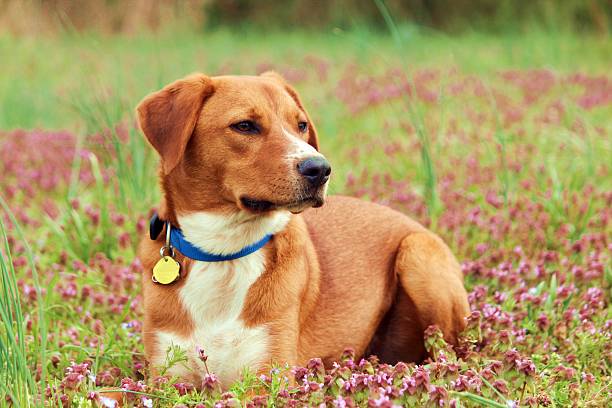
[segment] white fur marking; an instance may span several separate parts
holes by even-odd
[[[282,131],[288,139],[290,143],[289,144],[288,152],[285,158],[289,160],[300,159],[317,156],[322,156],[315,148],[297,136],[288,131],[282,126]]]
[[[184,236],[190,242],[201,249],[212,253],[224,255],[234,253],[261,240],[267,234],[273,234],[282,230],[288,223],[290,216],[289,211],[276,211],[270,214],[262,215],[253,215],[240,211],[229,215],[224,215],[204,212],[200,212],[178,215],[178,221]]]
[[[217,375],[223,384],[228,385],[237,380],[245,367],[257,368],[269,359],[269,335],[266,326],[247,328],[240,317],[249,288],[265,270],[265,256],[261,250],[244,257],[230,261],[208,263],[195,261],[179,294],[182,303],[194,322],[195,328],[191,336],[185,337],[169,332],[156,332],[158,351],[152,362],[156,366],[164,366],[168,348],[174,345],[184,350],[189,360],[187,364],[177,364],[168,370],[169,374],[191,379],[200,380],[205,372],[204,364],[198,358],[196,348],[201,347],[208,356],[207,364],[210,371]],[[267,234],[278,232],[286,226],[290,216],[289,212],[277,212],[268,216],[252,216],[240,213],[227,216],[201,212],[178,216],[182,231],[187,239],[200,248],[217,253],[232,253],[257,241]]]
[[[222,262],[195,262],[179,295],[184,306],[195,323],[195,330],[188,339],[168,332],[157,332],[158,355],[153,364],[163,365],[167,350],[172,344],[181,348],[186,352],[189,359],[187,366],[176,365],[169,370],[170,373],[188,378],[195,376],[200,379],[206,371],[203,363],[199,360],[196,350],[199,345],[208,356],[207,365],[211,372],[217,375],[223,384],[228,385],[237,380],[245,367],[256,368],[267,360],[269,343],[267,329],[263,326],[251,328],[246,327],[240,317],[248,290],[261,274],[265,266],[264,254],[259,251],[237,260]]]

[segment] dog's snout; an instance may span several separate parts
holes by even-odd
[[[297,167],[299,174],[305,177],[311,185],[317,187],[323,185],[328,181],[331,171],[331,167],[328,161],[322,157],[312,157],[298,163]]]

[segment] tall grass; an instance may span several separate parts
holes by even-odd
[[[153,153],[134,124],[131,115],[132,110],[122,98],[107,100],[100,96],[101,92],[95,92],[90,100],[77,94],[72,97],[72,106],[79,114],[85,125],[85,134],[97,134],[102,143],[84,145],[84,136],[78,137],[72,167],[70,184],[64,200],[60,221],[48,219],[48,225],[56,238],[70,255],[86,262],[97,252],[102,252],[112,259],[117,248],[116,235],[107,233],[114,230],[110,214],[111,210],[127,215],[132,220],[147,212],[157,196],[156,179],[156,167]],[[94,223],[73,206],[73,200],[85,198],[94,202],[99,210],[99,220]],[[91,170],[95,184],[93,189],[84,187],[78,177],[85,163]],[[81,147],[88,147],[91,151],[84,161],[81,155]],[[102,168],[113,170],[103,174]]]
[[[46,377],[46,363],[47,323],[44,311],[45,303],[32,253],[20,227],[5,201],[0,196],[0,205],[13,227],[25,248],[25,254],[31,269],[37,295],[37,317],[30,316],[35,336],[31,337],[26,336],[27,319],[22,308],[21,297],[8,238],[7,229],[1,216],[0,219],[0,236],[1,240],[0,257],[0,271],[1,287],[0,308],[0,319],[2,323],[0,330],[0,395],[6,395],[0,401],[0,406],[43,406]],[[36,372],[40,368],[40,380],[36,380]]]
[[[510,171],[508,167],[508,159],[507,155],[509,136],[504,129],[502,123],[501,114],[497,106],[492,90],[488,87],[488,95],[495,116],[495,124],[494,137],[497,147],[501,166],[501,170],[498,176],[502,186],[502,192],[506,208],[508,204],[508,198],[510,186]]]
[[[99,160],[95,154],[90,153],[87,158],[90,165],[95,182],[95,188],[90,193],[93,201],[99,209],[99,218],[98,222],[93,222],[72,206],[72,201],[75,197],[71,196],[72,189],[70,189],[60,219],[56,220],[49,218],[47,222],[54,236],[64,250],[68,252],[71,256],[87,262],[95,252],[101,252],[112,258],[117,245],[115,236],[107,232],[113,231],[110,215],[110,196],[100,168]]]
[[[438,198],[437,187],[436,172],[432,155],[431,136],[426,126],[423,111],[419,104],[414,81],[414,76],[411,77],[407,71],[412,97],[408,96],[403,98],[404,105],[414,128],[419,141],[421,162],[421,169],[424,198],[427,205],[430,216],[434,225],[437,216],[440,210],[440,202]],[[374,0],[394,40],[396,46],[402,59],[404,68],[407,70],[407,62],[403,56],[403,41],[399,30],[383,0]]]
[[[154,155],[151,148],[147,146],[135,124],[133,114],[134,107],[122,97],[102,98],[102,92],[98,89],[94,94],[92,99],[87,99],[80,93],[73,95],[72,105],[86,125],[87,134],[98,133],[102,136],[105,147],[100,153],[112,164],[115,171],[114,175],[119,182],[110,184],[109,188],[115,188],[119,195],[119,199],[112,202],[118,209],[131,215],[144,210],[143,204],[151,203],[156,193],[155,183],[156,179]],[[104,188],[102,184],[98,183],[98,189]]]

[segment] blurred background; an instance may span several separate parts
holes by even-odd
[[[498,68],[548,67],[558,69],[582,69],[603,72],[610,68],[609,23],[612,16],[610,0],[329,0],[288,0],[281,3],[271,0],[128,0],[0,0],[0,51],[3,63],[0,70],[0,129],[27,127],[71,128],[81,120],[68,113],[85,98],[106,94],[113,89],[121,89],[123,95],[114,95],[128,105],[133,105],[145,92],[192,71],[204,71],[211,74],[234,73],[254,73],[271,68],[279,70],[292,81],[306,80],[308,70],[317,67],[319,74],[326,64],[348,66],[352,63],[377,73],[393,67],[444,66],[488,75]],[[86,81],[90,95],[84,95],[78,87]],[[335,79],[333,67],[324,71]]]
[[[558,69],[580,69],[603,72],[610,68],[609,25],[612,15],[610,0],[329,0],[288,0],[281,3],[271,0],[128,0],[0,0],[0,122],[0,129],[44,127],[71,128],[81,120],[68,113],[85,98],[106,94],[113,89],[121,89],[123,95],[114,95],[127,105],[133,105],[147,91],[195,70],[213,74],[230,73],[256,73],[267,68],[276,68],[294,81],[306,80],[306,71],[314,67],[319,70],[333,58],[335,67],[355,64],[379,72],[392,67],[445,66],[487,75],[499,68],[548,67]],[[83,95],[79,86],[88,82],[89,95]],[[333,68],[325,71],[336,79]]]
[[[32,34],[56,32],[61,27],[84,31],[94,30],[106,33],[133,33],[143,29],[157,31],[178,23],[196,30],[205,30],[227,25],[237,28],[249,26],[264,30],[306,28],[323,30],[333,27],[349,28],[360,24],[385,30],[385,22],[373,0],[288,0],[281,3],[273,0],[84,0],[79,1],[61,0],[3,0],[0,4],[2,8],[0,22],[3,29],[15,34]],[[608,33],[608,24],[611,14],[609,0],[387,0],[386,4],[398,20],[427,28],[449,32],[462,32],[475,29],[493,32],[512,31],[527,29],[537,26],[555,30],[570,30],[589,31],[604,35]]]

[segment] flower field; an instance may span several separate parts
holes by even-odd
[[[0,407],[50,406],[65,407],[112,406],[103,390],[126,390],[127,406],[150,407],[302,406],[601,407],[610,405],[612,352],[612,83],[609,40],[536,32],[494,40],[473,34],[451,39],[407,33],[400,43],[380,34],[340,33],[332,37],[307,33],[262,36],[219,33],[203,39],[192,34],[110,38],[67,36],[37,42],[27,38],[0,38],[0,52],[12,57],[0,70],[0,260],[2,289],[0,308]],[[275,68],[297,87],[318,129],[323,152],[333,165],[331,194],[346,194],[388,205],[413,217],[443,237],[462,264],[472,312],[458,347],[447,346],[435,326],[426,331],[426,345],[432,357],[421,365],[400,363],[395,366],[379,364],[375,356],[358,358],[348,349],[336,365],[326,370],[316,358],[303,367],[280,366],[259,377],[246,371],[241,381],[222,391],[213,372],[200,384],[188,384],[166,376],[152,377],[144,360],[141,332],[140,264],[133,254],[158,198],[156,157],[134,125],[133,110],[140,97],[191,71],[252,74]],[[185,357],[177,350],[168,350],[168,365],[181,364]]]

